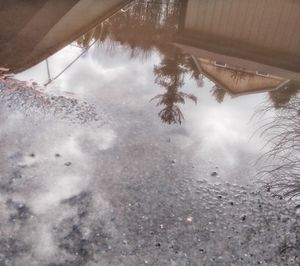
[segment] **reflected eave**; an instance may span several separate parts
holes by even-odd
[[[11,4],[5,9],[0,12],[0,16],[19,17],[19,19],[11,20],[11,25],[6,25],[3,21],[0,25],[2,29],[0,36],[0,46],[1,44],[0,59],[1,65],[9,68],[11,73],[18,73],[42,61],[75,40],[95,26],[111,16],[133,0],[103,0],[99,1],[93,0],[77,0],[43,1],[33,4],[18,0],[13,0]],[[7,35],[3,32],[11,32]]]
[[[300,34],[298,25],[300,21],[300,1],[274,0],[270,6],[268,0],[260,0],[246,1],[234,0],[224,6],[223,1],[213,0],[209,1],[199,0],[186,0],[181,17],[178,34],[174,43],[185,52],[191,54],[196,59],[199,70],[205,75],[233,94],[239,94],[245,92],[252,92],[263,91],[277,88],[291,79],[300,81]],[[234,83],[228,76],[235,76],[234,71],[241,73],[242,79]],[[226,67],[221,68],[217,66],[216,62],[222,62]],[[279,16],[284,23],[278,25]]]

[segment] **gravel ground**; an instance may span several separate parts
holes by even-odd
[[[35,83],[31,84],[13,79],[9,78],[4,81],[0,79],[0,100],[10,108],[20,111],[25,114],[30,116],[34,113],[35,117],[46,119],[50,119],[53,117],[75,123],[88,123],[96,120],[99,123],[106,123],[108,118],[102,113],[102,114],[95,110],[95,107],[85,102],[79,102],[75,99],[46,94],[42,91],[42,87]]]

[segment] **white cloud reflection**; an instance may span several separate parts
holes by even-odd
[[[138,58],[131,58],[126,49],[119,46],[112,53],[108,53],[105,46],[94,46],[57,80],[46,89],[52,93],[68,95],[93,103],[99,107],[105,106],[108,111],[118,108],[124,112],[134,111],[147,116],[148,122],[156,126],[158,131],[168,132],[168,127],[163,127],[158,122],[159,107],[156,107],[154,102],[149,103],[150,99],[165,90],[154,83],[155,78],[153,71],[154,65],[160,63],[160,56],[155,51],[146,61]],[[181,127],[169,127],[181,132],[183,128],[186,132],[185,137],[175,137],[178,141],[176,145],[194,156],[194,160],[206,160],[213,161],[219,165],[229,167],[233,170],[241,165],[241,153],[252,157],[259,156],[262,143],[258,136],[251,137],[256,128],[254,122],[250,120],[259,103],[265,98],[265,94],[249,95],[231,99],[228,95],[222,104],[217,103],[211,94],[210,89],[214,84],[206,80],[203,88],[198,88],[194,81],[187,79],[183,90],[197,96],[198,102],[197,106],[188,101],[182,108],[186,120]],[[85,133],[84,138],[78,133],[76,143],[76,150],[92,150],[96,141],[98,149],[107,149],[116,137],[116,133],[106,130],[101,133],[102,141],[97,141],[99,137],[91,133]],[[80,53],[80,49],[69,45],[49,59],[51,72],[53,76],[59,72]],[[23,79],[35,79],[42,83],[46,82],[46,72],[45,63],[43,62],[18,76]],[[69,146],[70,153],[77,153]],[[64,145],[71,145],[67,140]]]

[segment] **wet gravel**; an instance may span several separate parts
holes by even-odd
[[[6,104],[9,108],[20,111],[27,115],[32,116],[33,112],[37,118],[52,119],[53,115],[56,118],[71,122],[84,124],[85,123],[97,122],[97,124],[103,124],[107,123],[108,119],[104,113],[100,113],[94,106],[82,101],[81,102],[76,99],[62,96],[57,96],[48,94],[42,91],[43,88],[36,83],[29,84],[29,83],[16,80],[16,79],[9,78],[4,81],[0,80],[0,99],[2,103]]]

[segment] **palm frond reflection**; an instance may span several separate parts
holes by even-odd
[[[180,50],[172,44],[173,40],[173,36],[177,31],[182,1],[178,0],[166,0],[159,4],[155,1],[133,1],[133,4],[125,12],[121,12],[107,20],[77,40],[77,45],[83,49],[87,47],[95,41],[106,44],[106,48],[112,51],[120,44],[129,51],[132,58],[138,57],[146,60],[154,50],[159,51],[162,56],[162,60],[159,65],[154,67],[155,83],[163,87],[167,92],[156,96],[151,101],[158,100],[157,106],[164,107],[159,112],[159,116],[164,123],[171,124],[182,124],[184,117],[179,105],[184,104],[188,98],[196,103],[197,101],[196,96],[179,91],[184,85],[184,81],[187,74],[196,81],[199,87],[203,85],[203,77],[199,72],[192,58],[189,56],[182,54]]]

